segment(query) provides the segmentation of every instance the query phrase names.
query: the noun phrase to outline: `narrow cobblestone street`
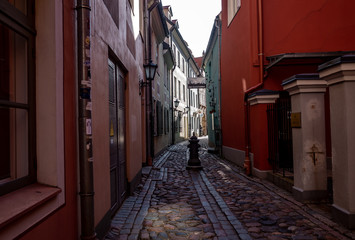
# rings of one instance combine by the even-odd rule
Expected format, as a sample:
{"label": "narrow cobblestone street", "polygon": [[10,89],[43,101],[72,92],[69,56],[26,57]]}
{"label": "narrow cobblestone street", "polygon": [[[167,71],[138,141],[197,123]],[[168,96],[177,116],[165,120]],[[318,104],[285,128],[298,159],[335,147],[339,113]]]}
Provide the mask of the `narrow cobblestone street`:
{"label": "narrow cobblestone street", "polygon": [[255,178],[245,176],[238,167],[206,151],[207,138],[200,138],[200,157],[203,167],[203,171],[186,171],[187,151],[187,142],[182,143],[172,146],[155,159],[153,168],[144,168],[142,182],[133,196],[128,197],[113,219],[110,230],[105,239],[209,239],[275,239],[298,239],[306,240],[310,239],[328,240],[355,239],[355,232],[346,229],[330,220],[326,212],[322,212],[318,206],[302,204],[294,200],[290,194],[268,182]]}

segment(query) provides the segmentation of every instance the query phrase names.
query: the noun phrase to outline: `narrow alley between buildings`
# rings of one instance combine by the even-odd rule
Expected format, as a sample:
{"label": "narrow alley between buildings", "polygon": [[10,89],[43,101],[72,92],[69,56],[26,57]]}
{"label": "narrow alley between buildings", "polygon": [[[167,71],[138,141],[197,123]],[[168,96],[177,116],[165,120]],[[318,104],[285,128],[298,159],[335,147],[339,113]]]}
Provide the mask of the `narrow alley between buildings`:
{"label": "narrow alley between buildings", "polygon": [[327,212],[321,210],[321,205],[302,204],[294,200],[291,194],[264,180],[246,176],[240,168],[227,161],[207,152],[207,137],[199,138],[201,147],[199,152],[199,156],[203,167],[202,171],[185,170],[188,157],[187,141],[172,146],[155,158],[153,167],[144,167],[143,172],[143,180],[133,195],[127,198],[113,219],[110,230],[104,239],[238,239],[303,239],[324,239],[328,240],[355,239],[355,231],[348,230],[333,222]]}

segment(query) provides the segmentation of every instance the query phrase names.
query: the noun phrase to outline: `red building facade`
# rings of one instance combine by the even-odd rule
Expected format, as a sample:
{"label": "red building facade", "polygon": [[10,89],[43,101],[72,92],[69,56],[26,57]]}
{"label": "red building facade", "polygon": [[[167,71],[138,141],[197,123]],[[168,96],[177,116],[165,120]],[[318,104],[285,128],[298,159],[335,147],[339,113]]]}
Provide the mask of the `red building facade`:
{"label": "red building facade", "polygon": [[[283,170],[293,172],[295,143],[291,140],[298,136],[297,130],[291,129],[290,119],[294,117],[291,107],[291,99],[292,92],[284,91],[290,88],[283,86],[286,79],[292,78],[299,80],[307,76],[301,74],[318,73],[318,66],[337,57],[353,53],[355,49],[351,39],[355,38],[355,20],[351,15],[351,11],[355,6],[354,2],[344,0],[336,1],[317,0],[311,2],[294,0],[285,2],[280,0],[262,1],[263,0],[246,1],[236,0],[232,1],[222,0],[222,38],[221,61],[221,119],[223,142],[223,153],[224,157],[244,167],[254,175],[265,178],[272,172]],[[325,145],[322,153],[325,157],[328,170],[331,174],[332,164],[331,137],[329,91],[326,86],[324,93]],[[283,118],[274,114],[276,109],[285,108]],[[297,176],[292,190],[297,192]],[[300,199],[306,198],[303,189]],[[302,131],[301,125],[296,127]],[[299,92],[306,91],[302,88]],[[294,175],[298,174],[295,169]],[[292,105],[294,109],[294,98]]]}
{"label": "red building facade", "polygon": [[[243,164],[247,147],[252,155],[254,166],[258,171],[271,170],[271,165],[267,162],[268,157],[266,104],[258,104],[261,100],[267,104],[270,100],[264,100],[274,94],[274,93],[265,94],[257,91],[266,89],[276,91],[282,90],[281,82],[295,74],[317,72],[318,65],[338,56],[343,55],[354,49],[353,43],[348,40],[355,37],[354,27],[355,21],[351,16],[351,9],[355,6],[353,2],[344,0],[335,2],[320,0],[310,2],[304,1],[286,1],[274,0],[265,2],[261,0],[249,1],[232,1],[222,0],[222,39],[221,62],[222,94],[222,110],[223,148],[225,157],[232,159],[240,164]],[[250,104],[251,93],[258,95],[269,96],[253,99],[257,104]],[[246,102],[248,106],[248,116],[245,115]],[[271,102],[276,99],[271,96]]]}

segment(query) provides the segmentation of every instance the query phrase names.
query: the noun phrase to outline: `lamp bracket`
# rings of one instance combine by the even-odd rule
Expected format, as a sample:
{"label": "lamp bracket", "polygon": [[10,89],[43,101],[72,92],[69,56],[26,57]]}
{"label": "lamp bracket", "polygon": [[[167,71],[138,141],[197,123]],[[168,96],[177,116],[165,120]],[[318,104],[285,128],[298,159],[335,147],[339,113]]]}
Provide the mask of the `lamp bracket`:
{"label": "lamp bracket", "polygon": [[143,94],[142,93],[142,88],[148,86],[149,86],[149,82],[145,82],[141,79],[140,81],[139,79],[139,95]]}

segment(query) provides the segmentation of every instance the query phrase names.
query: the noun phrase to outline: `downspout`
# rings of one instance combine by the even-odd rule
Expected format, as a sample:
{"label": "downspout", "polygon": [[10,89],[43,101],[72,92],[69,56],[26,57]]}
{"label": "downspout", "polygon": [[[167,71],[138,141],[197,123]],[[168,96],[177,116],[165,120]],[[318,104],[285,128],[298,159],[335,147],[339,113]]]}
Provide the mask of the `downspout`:
{"label": "downspout", "polygon": [[[145,145],[146,154],[146,158],[145,162],[148,166],[149,152],[149,119],[147,122],[147,115],[149,118],[149,112],[148,110],[149,106],[148,95],[148,91],[147,87],[145,87],[144,96],[144,105],[145,109],[144,110],[146,115],[145,116],[145,139],[146,147]],[[147,15],[147,0],[145,0],[144,2],[143,0],[144,7],[143,5],[144,13],[144,26],[149,26],[148,25],[148,23],[149,19]],[[148,46],[147,45],[147,41],[145,40],[145,47],[144,52],[145,58],[145,62],[148,62],[148,55],[147,50]],[[148,39],[148,32],[146,27],[145,28],[145,37],[144,39]],[[146,71],[144,70],[143,70],[144,72]]]}
{"label": "downspout", "polygon": [[[199,89],[197,89],[197,107],[200,111],[200,96],[199,92],[200,93]],[[201,136],[200,125],[200,120],[201,122],[200,115],[198,115],[197,130],[199,134],[199,136]]]}
{"label": "downspout", "polygon": [[246,95],[263,86],[264,82],[264,58],[263,39],[263,23],[262,4],[262,0],[258,0],[258,46],[259,54],[258,52],[259,64],[259,83],[256,85],[246,90],[245,93]]}
{"label": "downspout", "polygon": [[[154,134],[153,113],[153,107],[152,86],[152,80],[149,81],[148,89],[149,97],[148,95],[149,101],[148,115],[149,117],[149,125],[148,132],[149,130],[148,142],[150,143],[148,147],[149,147],[149,151],[150,153],[148,157],[148,166],[152,166],[153,165],[154,151]],[[151,54],[151,49],[152,45],[151,38],[151,12],[159,3],[160,2],[155,2],[149,7],[148,12],[148,56],[149,60],[147,61],[152,61]]]}
{"label": "downspout", "polygon": [[174,100],[174,96],[173,94],[174,88],[173,84],[174,85],[173,77],[174,77],[173,73],[176,67],[176,63],[174,61],[174,65],[171,71],[171,100],[172,112],[171,116],[172,114],[172,144],[175,144],[175,115]]}
{"label": "downspout", "polygon": [[[175,144],[175,116],[174,99],[174,74],[173,74],[176,67],[175,58],[175,54],[174,56],[174,65],[171,71],[171,102],[172,114],[171,112],[172,120],[172,144]],[[170,46],[172,49],[173,43],[173,35],[172,33],[175,28],[175,24],[174,27],[173,25],[169,31],[170,39]],[[174,52],[173,53],[174,55]]]}
{"label": "downspout", "polygon": [[79,132],[79,157],[80,179],[80,192],[81,224],[81,239],[89,240],[97,238],[96,237],[94,222],[94,202],[93,167],[92,141],[91,118],[91,91],[91,86],[90,65],[91,61],[90,56],[90,39],[91,35],[90,31],[91,25],[90,13],[91,9],[90,4],[90,0],[77,0],[77,4],[76,8],[77,12],[77,23],[78,65],[78,88],[79,92],[78,96]]}
{"label": "downspout", "polygon": [[251,175],[251,162],[249,158],[250,150],[250,133],[249,118],[250,118],[249,114],[249,109],[248,94],[259,88],[263,86],[264,82],[264,60],[263,37],[263,24],[262,5],[262,1],[258,0],[258,47],[259,51],[258,55],[259,59],[259,83],[256,85],[246,90],[244,94],[245,108],[245,134],[246,148],[245,155],[244,168],[245,170],[247,175]]}
{"label": "downspout", "polygon": [[[188,108],[189,109],[188,114],[188,136],[186,137],[190,138],[191,130],[191,118],[192,120],[191,115],[191,91],[188,87],[187,85],[187,88],[189,93],[189,97]],[[187,74],[187,79],[189,78],[190,70],[190,63],[191,55],[190,55],[187,61],[188,65]]]}

